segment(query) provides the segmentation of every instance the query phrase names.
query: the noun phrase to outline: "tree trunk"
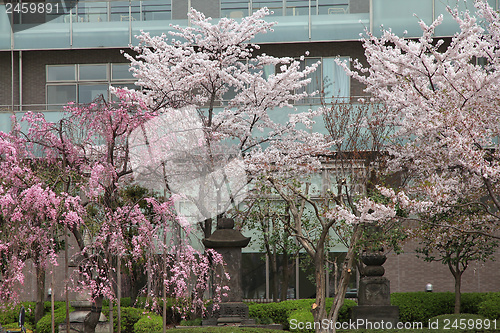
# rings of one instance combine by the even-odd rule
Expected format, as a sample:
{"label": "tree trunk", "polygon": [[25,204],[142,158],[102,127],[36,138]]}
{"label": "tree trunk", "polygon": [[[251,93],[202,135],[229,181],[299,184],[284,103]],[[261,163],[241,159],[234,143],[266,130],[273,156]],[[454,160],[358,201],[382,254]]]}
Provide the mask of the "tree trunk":
{"label": "tree trunk", "polygon": [[273,275],[273,287],[272,285],[273,291],[273,302],[277,302],[278,300],[278,277],[277,260],[277,256],[275,248],[274,251],[271,256],[268,257],[271,259],[271,267]]}
{"label": "tree trunk", "polygon": [[454,312],[455,314],[459,314],[461,309],[461,280],[462,272],[459,271],[454,274],[453,273],[455,280],[455,305]]}
{"label": "tree trunk", "polygon": [[38,266],[40,265],[36,265],[37,287],[36,297],[35,316],[35,323],[37,323],[44,315],[45,290],[45,269],[41,267]]}
{"label": "tree trunk", "polygon": [[288,259],[288,254],[285,249],[282,255],[283,261],[282,266],[283,264],[282,277],[282,289],[281,287],[282,300],[287,300],[288,293],[289,277],[289,266],[288,262],[289,258]]}
{"label": "tree trunk", "polygon": [[100,296],[95,299],[90,313],[85,317],[84,324],[84,333],[95,333],[95,329],[99,321],[99,320],[101,313],[103,301],[103,296]]}
{"label": "tree trunk", "polygon": [[[324,248],[318,248],[314,260],[315,270],[316,292],[316,300],[313,305],[312,312],[314,318],[314,322],[319,322],[321,323],[326,316],[326,280],[325,271]],[[322,328],[316,328],[316,332],[323,332]]]}
{"label": "tree trunk", "polygon": [[339,312],[344,303],[345,293],[346,293],[352,271],[353,266],[356,252],[355,251],[358,242],[362,234],[362,230],[357,224],[354,228],[351,238],[348,250],[342,270],[338,290],[335,296],[334,302],[330,311],[329,316],[330,323],[334,323],[328,326],[332,327],[332,332],[335,332],[335,325],[334,325],[337,321]]}

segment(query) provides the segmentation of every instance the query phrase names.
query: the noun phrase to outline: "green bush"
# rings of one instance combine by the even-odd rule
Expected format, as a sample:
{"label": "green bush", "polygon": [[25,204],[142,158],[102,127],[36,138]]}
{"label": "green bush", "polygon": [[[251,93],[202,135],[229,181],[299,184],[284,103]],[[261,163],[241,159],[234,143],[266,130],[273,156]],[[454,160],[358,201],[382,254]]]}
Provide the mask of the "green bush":
{"label": "green bush", "polygon": [[[182,320],[182,315],[175,307],[180,301],[175,298],[166,298],[167,312],[167,324],[173,323],[174,324],[178,323]],[[163,298],[156,298],[156,307],[152,308],[153,304],[151,298],[149,305],[146,297],[138,297],[136,302],[135,307],[140,308],[146,308],[162,314],[163,304]]]}
{"label": "green bush", "polygon": [[161,316],[153,314],[148,314],[150,315],[144,316],[139,320],[139,321],[135,323],[134,328],[134,332],[137,333],[144,333],[161,332],[163,327],[163,320]]}
{"label": "green bush", "polygon": [[[391,294],[391,304],[399,307],[399,319],[403,322],[413,322],[415,321],[426,322],[433,317],[445,314],[450,314],[454,312],[455,294],[450,292],[433,293],[421,292],[409,292],[405,293],[395,293]],[[462,293],[461,298],[461,313],[479,314],[486,315],[480,312],[480,304],[494,295],[500,295],[500,293]],[[494,304],[490,304],[484,309],[487,310],[489,306],[494,307]]]}
{"label": "green bush", "polygon": [[[49,312],[40,319],[36,325],[36,332],[39,333],[50,333],[51,331],[51,313]],[[66,318],[66,310],[65,306],[62,306],[57,308],[54,312],[55,324],[55,332],[58,333],[58,329],[59,325],[60,324],[64,322]],[[70,307],[70,312],[74,310],[74,309]]]}
{"label": "green bush", "polygon": [[[121,325],[121,332],[126,333],[134,333],[134,327],[135,323],[139,321],[143,316],[143,311],[145,310],[131,307],[121,307],[121,321],[120,319]],[[117,307],[113,307],[113,328],[116,333],[118,330],[118,311]],[[103,311],[104,314],[109,318],[109,309],[107,312]]]}
{"label": "green bush", "polygon": [[450,292],[442,293],[412,292],[406,293],[395,293],[391,294],[391,304],[399,307],[399,320],[402,322],[426,322],[431,318],[439,315],[453,313],[454,309],[454,294]]}
{"label": "green bush", "polygon": [[[124,297],[120,299],[120,303],[121,307],[132,307],[135,305],[131,304],[131,298],[129,297]],[[103,307],[109,307],[109,301],[108,299],[104,299],[103,302]],[[113,306],[116,307],[117,302],[115,301],[114,300]]]}
{"label": "green bush", "polygon": [[[306,310],[310,312],[312,305],[315,301],[314,299],[302,299],[300,300],[291,300],[275,303],[255,303],[249,304],[249,313],[250,317],[262,321],[267,319],[265,318],[270,318],[275,323],[282,324],[284,329],[289,329],[289,323],[291,314],[297,310]],[[346,299],[343,306],[340,311],[338,321],[349,321],[349,310],[351,307],[356,305],[356,302]],[[326,308],[328,312],[333,303],[333,298],[328,298],[326,301]]]}
{"label": "green bush", "polygon": [[4,326],[13,323],[18,323],[19,315],[21,306],[25,306],[25,323],[29,323],[32,326],[34,326],[34,319],[35,302],[24,302],[14,306],[12,305],[7,305],[3,308],[0,308],[0,325]]}
{"label": "green bush", "polygon": [[479,329],[484,329],[485,320],[486,318],[480,315],[474,314],[446,314],[444,315],[437,316],[429,319],[429,329],[438,329],[443,330],[460,329],[467,330],[475,332]]}
{"label": "green bush", "polygon": [[[12,323],[0,326],[4,329],[7,330],[15,331],[18,330],[20,331],[20,328],[18,323],[16,322],[17,323]],[[27,333],[32,333],[33,328],[32,327],[30,323],[27,322],[26,321],[24,326],[27,331]]]}
{"label": "green bush", "polygon": [[[54,304],[54,309],[57,310],[60,308],[65,308],[65,305],[66,303],[62,301],[55,301]],[[47,313],[51,311],[51,303],[50,301],[46,301],[45,303],[44,301],[44,312]]]}
{"label": "green bush", "polygon": [[[292,312],[289,317],[289,321],[291,324],[292,320],[296,323],[310,323],[314,322],[314,319],[312,313],[310,309],[300,309]],[[305,333],[314,332],[313,328],[309,329],[305,327],[301,329],[297,328],[294,328],[290,327],[290,331],[295,332],[303,332]]]}
{"label": "green bush", "polygon": [[478,314],[479,314],[489,319],[494,320],[500,320],[500,293],[492,293],[485,297],[485,298],[478,306]]}
{"label": "green bush", "polygon": [[488,297],[489,293],[462,293],[461,298],[461,313],[476,314],[478,314],[479,308],[479,304],[485,300]]}

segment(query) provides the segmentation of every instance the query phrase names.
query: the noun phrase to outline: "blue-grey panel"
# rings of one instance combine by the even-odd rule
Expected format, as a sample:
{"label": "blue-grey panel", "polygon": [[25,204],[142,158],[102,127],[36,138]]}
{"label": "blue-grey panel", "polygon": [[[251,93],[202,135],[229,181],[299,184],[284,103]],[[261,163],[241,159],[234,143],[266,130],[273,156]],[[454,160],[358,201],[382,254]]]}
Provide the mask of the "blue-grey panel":
{"label": "blue-grey panel", "polygon": [[0,50],[10,50],[11,48],[11,31],[10,22],[7,12],[6,14],[6,9],[5,5],[0,5]]}
{"label": "blue-grey panel", "polygon": [[284,16],[282,17],[273,17],[272,19],[278,23],[278,24],[273,27],[274,31],[263,34],[256,36],[255,41],[257,43],[289,42],[309,41],[309,25],[308,16]]}
{"label": "blue-grey panel", "polygon": [[132,44],[137,46],[138,42],[137,39],[134,37],[141,34],[141,30],[148,32],[153,36],[158,36],[165,33],[170,40],[171,36],[168,35],[168,31],[172,31],[174,30],[171,25],[187,26],[188,22],[187,20],[173,20],[169,21],[161,20],[151,20],[153,21],[132,22]]}
{"label": "blue-grey panel", "polygon": [[[440,1],[435,1],[436,11],[436,17],[441,14],[443,15],[443,23],[437,27],[435,32],[437,36],[452,36],[459,30],[459,26],[453,18],[448,9],[448,3],[444,3]],[[460,12],[469,9],[473,14],[475,11],[475,9],[471,2],[467,3],[461,1],[457,3],[453,1],[453,6],[456,6]]]}
{"label": "blue-grey panel", "polygon": [[391,29],[397,35],[402,36],[406,30],[408,37],[417,37],[422,35],[422,31],[418,23],[419,20],[422,20],[428,24],[432,23],[432,0],[421,0],[417,1],[413,0],[373,0],[373,33],[377,36],[381,35],[380,27],[382,24],[385,29]]}
{"label": "blue-grey panel", "polygon": [[9,132],[11,129],[12,122],[11,119],[12,114],[11,113],[7,113],[1,112],[0,115],[0,131],[5,132]]}
{"label": "blue-grey panel", "polygon": [[50,22],[43,24],[34,26],[32,28],[19,31],[14,34],[14,47],[19,50],[34,49],[47,49],[70,48],[70,27],[69,23],[54,23]]}
{"label": "blue-grey panel", "polygon": [[108,47],[126,47],[129,43],[129,22],[107,22],[89,23],[86,22],[82,23],[73,23],[73,48]]}
{"label": "blue-grey panel", "polygon": [[312,40],[315,41],[344,40],[356,40],[360,38],[359,34],[363,33],[365,27],[369,27],[369,13],[361,13],[359,14],[322,15],[314,16],[314,20],[312,22]]}

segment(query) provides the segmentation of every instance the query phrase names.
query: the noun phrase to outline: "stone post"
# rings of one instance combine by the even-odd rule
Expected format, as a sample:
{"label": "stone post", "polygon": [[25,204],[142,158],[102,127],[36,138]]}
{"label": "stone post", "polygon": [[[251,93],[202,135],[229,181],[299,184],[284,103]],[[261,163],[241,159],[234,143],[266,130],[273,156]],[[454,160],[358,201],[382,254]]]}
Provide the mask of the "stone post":
{"label": "stone post", "polygon": [[[387,278],[383,276],[385,272],[383,265],[386,260],[386,256],[380,251],[376,252],[363,252],[361,258],[362,262],[366,265],[364,269],[364,276],[360,279],[358,291],[358,306],[351,308],[351,319],[355,322],[363,323],[362,328],[370,329],[377,328],[377,329],[390,328],[386,325],[390,325],[394,329],[399,319],[399,307],[390,305],[390,282]],[[380,327],[383,321],[384,326]]]}

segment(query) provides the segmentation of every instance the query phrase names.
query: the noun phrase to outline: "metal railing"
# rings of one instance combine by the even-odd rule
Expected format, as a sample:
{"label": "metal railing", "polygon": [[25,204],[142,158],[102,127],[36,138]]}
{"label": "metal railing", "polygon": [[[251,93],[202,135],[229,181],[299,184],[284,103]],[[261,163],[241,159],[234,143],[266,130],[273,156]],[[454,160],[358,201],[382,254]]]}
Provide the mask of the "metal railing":
{"label": "metal railing", "polygon": [[[36,15],[29,15],[13,12],[14,24],[38,24],[42,21],[58,23],[86,23],[136,21],[170,20],[186,16],[186,8],[174,9],[170,1],[151,0],[129,1],[114,0],[102,1],[77,1],[74,6],[65,6],[61,3],[48,0],[50,10]],[[268,7],[274,16],[300,16],[346,14],[350,12],[350,0],[224,0],[220,0],[219,15],[210,15],[214,17],[242,18],[263,7]],[[199,5],[196,9],[202,11],[210,9]],[[45,20],[40,16],[45,15]]]}

